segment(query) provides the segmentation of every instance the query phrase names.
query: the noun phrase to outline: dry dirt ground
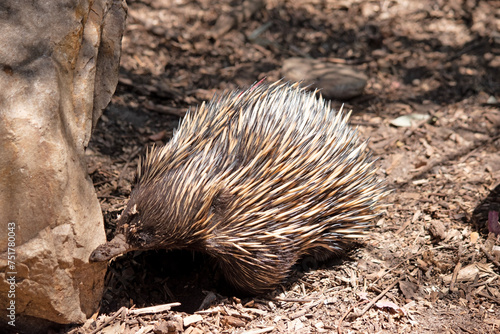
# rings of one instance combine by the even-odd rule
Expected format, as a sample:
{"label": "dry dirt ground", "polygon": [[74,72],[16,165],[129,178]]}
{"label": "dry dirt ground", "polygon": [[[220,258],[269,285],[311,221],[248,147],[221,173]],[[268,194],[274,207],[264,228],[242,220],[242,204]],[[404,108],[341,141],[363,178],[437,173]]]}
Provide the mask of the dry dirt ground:
{"label": "dry dirt ground", "polygon": [[[111,262],[99,314],[71,333],[483,333],[500,333],[500,241],[488,232],[488,215],[493,230],[500,201],[500,32],[500,1],[458,0],[379,0],[233,1],[145,0],[129,2],[129,14],[123,44],[120,79],[115,95],[94,132],[88,152],[89,169],[103,209],[108,237],[112,236],[117,218],[130,194],[137,162],[147,146],[166,143],[188,106],[194,106],[227,89],[248,86],[266,76],[270,82],[281,78],[282,60],[297,56],[350,65],[369,76],[364,95],[348,101],[333,101],[333,106],[353,109],[351,121],[370,142],[371,148],[379,160],[380,173],[392,190],[386,211],[371,231],[369,240],[347,251],[344,257],[320,264],[306,258],[295,266],[288,282],[266,296],[240,296],[226,287],[222,277],[203,254],[155,251],[130,253]],[[397,117],[421,113],[431,117],[400,128],[391,124]],[[180,301],[181,305],[168,310],[154,309],[145,314],[133,310]]]}

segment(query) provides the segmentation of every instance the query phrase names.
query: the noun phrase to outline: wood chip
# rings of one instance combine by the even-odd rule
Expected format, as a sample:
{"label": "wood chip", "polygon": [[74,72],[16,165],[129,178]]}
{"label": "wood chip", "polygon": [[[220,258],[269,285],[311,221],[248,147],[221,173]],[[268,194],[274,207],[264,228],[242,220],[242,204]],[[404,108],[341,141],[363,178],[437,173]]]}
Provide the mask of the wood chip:
{"label": "wood chip", "polygon": [[205,310],[196,311],[195,313],[198,314],[213,314],[220,313],[222,311],[222,307],[218,306]]}
{"label": "wood chip", "polygon": [[435,238],[439,240],[444,240],[446,236],[446,229],[443,223],[439,220],[432,220],[428,228],[431,235]]}
{"label": "wood chip", "polygon": [[181,303],[176,302],[174,303],[166,304],[143,308],[130,310],[129,311],[128,313],[131,314],[137,315],[153,313],[161,313],[167,311],[169,311],[172,307],[181,305]]}
{"label": "wood chip", "polygon": [[253,313],[264,316],[265,315],[268,313],[267,311],[258,309],[256,308],[243,308],[241,309],[247,312]]}
{"label": "wood chip", "polygon": [[204,331],[198,328],[194,327],[190,327],[183,333],[186,334],[203,334],[204,332]]}
{"label": "wood chip", "polygon": [[236,317],[232,316],[224,316],[222,320],[223,323],[230,326],[235,327],[244,327],[246,323],[242,320]]}
{"label": "wood chip", "polygon": [[156,327],[153,325],[148,325],[146,326],[141,328],[135,333],[138,334],[145,334],[151,332],[152,332],[152,330]]}
{"label": "wood chip", "polygon": [[271,327],[267,327],[258,329],[254,329],[243,332],[240,334],[257,334],[266,333],[270,332],[275,329],[275,326],[269,326]]}
{"label": "wood chip", "polygon": [[193,314],[195,315],[191,315],[184,318],[183,321],[184,327],[188,327],[192,324],[203,320],[203,318],[202,316],[198,314]]}

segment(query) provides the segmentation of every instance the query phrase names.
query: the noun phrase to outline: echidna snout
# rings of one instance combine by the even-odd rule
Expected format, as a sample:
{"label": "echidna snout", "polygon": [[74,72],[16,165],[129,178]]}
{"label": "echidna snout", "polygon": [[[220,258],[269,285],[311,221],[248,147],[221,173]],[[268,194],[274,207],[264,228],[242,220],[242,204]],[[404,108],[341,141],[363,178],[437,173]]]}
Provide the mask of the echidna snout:
{"label": "echidna snout", "polygon": [[346,240],[362,237],[370,224],[379,213],[380,200],[387,194],[383,184],[377,177],[373,159],[365,141],[347,123],[348,116],[331,108],[330,103],[295,84],[277,82],[273,84],[260,84],[243,91],[234,91],[214,98],[208,103],[188,112],[173,137],[165,146],[151,148],[139,165],[136,183],[129,202],[119,221],[115,239],[97,248],[91,255],[91,261],[105,261],[115,256],[134,249],[189,249],[207,253],[215,259],[228,281],[241,290],[253,293],[260,293],[273,288],[285,280],[291,268],[299,258],[309,254],[321,259],[340,252]]}

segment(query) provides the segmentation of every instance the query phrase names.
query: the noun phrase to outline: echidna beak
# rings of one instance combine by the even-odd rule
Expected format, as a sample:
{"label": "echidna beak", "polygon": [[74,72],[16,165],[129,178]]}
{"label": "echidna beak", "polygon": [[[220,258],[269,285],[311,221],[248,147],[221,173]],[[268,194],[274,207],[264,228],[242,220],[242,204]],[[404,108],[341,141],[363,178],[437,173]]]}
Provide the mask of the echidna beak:
{"label": "echidna beak", "polygon": [[131,250],[131,246],[126,242],[126,237],[122,234],[118,234],[110,241],[102,244],[95,249],[91,254],[89,258],[89,262],[102,262],[107,261],[115,257],[123,254]]}

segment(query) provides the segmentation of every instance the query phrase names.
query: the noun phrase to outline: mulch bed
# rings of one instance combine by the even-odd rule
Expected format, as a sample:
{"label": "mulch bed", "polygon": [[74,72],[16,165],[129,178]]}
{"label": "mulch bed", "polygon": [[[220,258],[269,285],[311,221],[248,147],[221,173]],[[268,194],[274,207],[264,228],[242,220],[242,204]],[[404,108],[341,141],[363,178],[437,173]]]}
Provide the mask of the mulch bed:
{"label": "mulch bed", "polygon": [[[329,62],[347,64],[369,76],[364,94],[348,101],[332,101],[332,105],[354,110],[350,121],[367,138],[381,168],[380,173],[392,190],[387,208],[366,241],[346,251],[346,256],[319,264],[306,258],[295,266],[288,282],[265,296],[242,296],[229,289],[206,255],[179,251],[132,252],[111,262],[99,313],[71,333],[437,333],[494,333],[500,331],[500,240],[492,234],[488,235],[488,216],[491,230],[500,201],[500,28],[500,1],[436,0],[367,1],[272,0],[262,1],[145,1],[129,1],[129,15],[123,45],[120,79],[114,98],[99,122],[87,152],[89,168],[103,210],[108,238],[112,237],[117,216],[124,208],[131,190],[138,159],[149,145],[166,143],[186,110],[225,90],[248,86],[266,76],[268,81],[282,79],[281,65],[289,57],[309,57]],[[416,114],[431,116],[408,126],[393,126],[395,118]]]}

